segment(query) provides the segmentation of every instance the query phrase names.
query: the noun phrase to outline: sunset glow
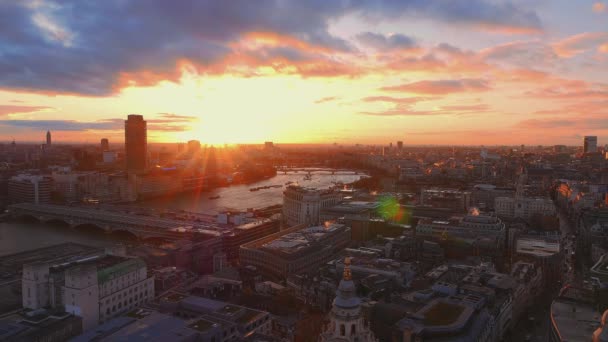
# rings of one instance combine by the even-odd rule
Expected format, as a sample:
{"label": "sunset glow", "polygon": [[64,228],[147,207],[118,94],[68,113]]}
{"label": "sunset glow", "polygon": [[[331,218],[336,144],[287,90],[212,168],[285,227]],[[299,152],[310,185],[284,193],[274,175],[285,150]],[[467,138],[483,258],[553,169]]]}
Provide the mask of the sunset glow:
{"label": "sunset glow", "polygon": [[[130,113],[143,114],[148,121],[148,139],[152,142],[169,142],[196,139],[208,144],[277,142],[284,143],[382,143],[399,139],[408,144],[576,144],[585,135],[598,135],[602,141],[608,134],[608,14],[604,2],[592,1],[449,1],[450,6],[425,2],[377,0],[360,5],[332,2],[315,5],[304,2],[222,2],[216,6],[180,4],[168,9],[164,1],[136,5],[128,2],[95,2],[91,4],[44,1],[0,1],[1,22],[9,23],[0,30],[0,140],[41,141],[49,129],[57,142],[96,141],[105,136],[114,142],[123,141],[122,120]],[[121,13],[126,23],[116,23],[109,13]],[[75,18],[71,13],[87,13]]]}

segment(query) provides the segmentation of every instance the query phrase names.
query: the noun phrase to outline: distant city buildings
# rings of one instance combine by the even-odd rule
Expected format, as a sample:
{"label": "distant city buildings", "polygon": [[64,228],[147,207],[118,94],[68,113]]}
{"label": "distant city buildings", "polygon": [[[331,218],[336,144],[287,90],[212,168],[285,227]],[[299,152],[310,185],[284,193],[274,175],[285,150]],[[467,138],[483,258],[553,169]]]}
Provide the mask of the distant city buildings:
{"label": "distant city buildings", "polygon": [[101,151],[104,152],[109,151],[109,140],[106,138],[102,138],[100,143]]}
{"label": "distant city buildings", "polygon": [[583,152],[586,153],[593,153],[597,152],[597,136],[585,136],[584,139],[583,148]]}
{"label": "distant city buildings", "polygon": [[125,150],[126,168],[128,172],[141,173],[145,171],[147,167],[147,124],[142,115],[130,114],[125,122]]}
{"label": "distant city buildings", "polygon": [[51,136],[51,132],[49,131],[47,131],[46,136],[46,146],[49,147],[51,146],[52,142]]}
{"label": "distant city buildings", "polygon": [[201,144],[200,141],[196,140],[191,140],[187,142],[187,150],[190,155],[193,155],[199,152],[201,148]]}
{"label": "distant city buildings", "polygon": [[51,177],[44,175],[21,174],[16,176],[11,177],[8,182],[8,198],[10,203],[34,203],[36,204],[49,203],[51,199],[52,183]]}

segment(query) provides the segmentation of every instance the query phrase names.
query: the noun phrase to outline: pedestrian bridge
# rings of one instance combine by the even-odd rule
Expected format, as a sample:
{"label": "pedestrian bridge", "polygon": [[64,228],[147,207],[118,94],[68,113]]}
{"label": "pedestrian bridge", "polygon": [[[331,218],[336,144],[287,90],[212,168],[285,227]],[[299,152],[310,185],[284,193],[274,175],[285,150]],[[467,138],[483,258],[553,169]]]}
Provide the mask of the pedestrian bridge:
{"label": "pedestrian bridge", "polygon": [[32,217],[44,223],[55,222],[64,222],[72,228],[87,225],[92,225],[102,229],[107,233],[122,231],[128,232],[140,239],[153,238],[162,238],[172,240],[190,238],[196,235],[201,237],[208,236],[219,236],[220,232],[200,226],[194,227],[190,222],[150,216],[145,216],[115,211],[110,211],[84,207],[26,203],[9,205],[8,210],[10,217]]}

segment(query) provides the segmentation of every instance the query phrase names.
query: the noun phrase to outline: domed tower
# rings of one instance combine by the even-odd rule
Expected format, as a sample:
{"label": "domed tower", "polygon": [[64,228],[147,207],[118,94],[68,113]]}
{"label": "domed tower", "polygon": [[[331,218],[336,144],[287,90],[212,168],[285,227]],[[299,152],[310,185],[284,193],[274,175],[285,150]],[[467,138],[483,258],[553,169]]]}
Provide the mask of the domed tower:
{"label": "domed tower", "polygon": [[365,326],[363,318],[361,316],[361,301],[356,295],[356,290],[354,282],[352,280],[352,276],[350,268],[350,258],[346,258],[344,264],[344,269],[343,278],[340,283],[337,291],[337,295],[333,303],[333,308],[330,314],[330,322],[325,332],[320,335],[319,341],[326,342],[353,341],[351,342],[377,341],[369,328]]}

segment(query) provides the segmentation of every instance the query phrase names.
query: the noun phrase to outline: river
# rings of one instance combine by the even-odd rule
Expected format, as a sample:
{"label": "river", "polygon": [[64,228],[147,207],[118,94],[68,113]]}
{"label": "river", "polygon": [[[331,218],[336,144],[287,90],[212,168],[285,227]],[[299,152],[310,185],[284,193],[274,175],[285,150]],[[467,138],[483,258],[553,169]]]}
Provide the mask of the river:
{"label": "river", "polygon": [[[249,208],[257,209],[282,203],[282,193],[284,189],[284,184],[290,181],[295,182],[302,186],[320,188],[328,188],[336,182],[351,183],[361,178],[361,174],[337,174],[333,175],[327,172],[312,172],[312,180],[304,180],[305,173],[301,172],[295,173],[291,172],[286,174],[278,174],[272,178],[254,183],[234,185],[229,187],[219,188],[198,194],[184,194],[171,197],[165,197],[138,202],[137,206],[144,206],[158,208],[176,209],[209,214],[214,214],[223,209],[230,209],[245,210]],[[258,191],[249,191],[250,188],[273,185],[282,185],[278,188],[262,189]],[[221,196],[216,199],[208,199],[216,196]]]}
{"label": "river", "polygon": [[[249,208],[261,208],[282,203],[282,197],[283,185],[289,181],[294,181],[303,186],[319,188],[328,188],[336,182],[351,183],[361,178],[361,174],[340,174],[332,175],[326,172],[313,172],[311,180],[304,180],[305,173],[297,173],[279,174],[272,178],[254,183],[231,186],[197,194],[183,194],[138,202],[134,205],[158,208],[180,209],[195,212],[212,214],[224,209],[232,209],[245,210]],[[0,222],[0,255],[10,254],[65,242],[75,242],[93,246],[103,247],[112,245],[120,242],[114,235],[91,231],[74,230],[69,228],[49,225],[36,222]],[[282,188],[272,188],[251,192],[249,188],[279,184]],[[208,199],[215,196],[221,196],[217,199]]]}

